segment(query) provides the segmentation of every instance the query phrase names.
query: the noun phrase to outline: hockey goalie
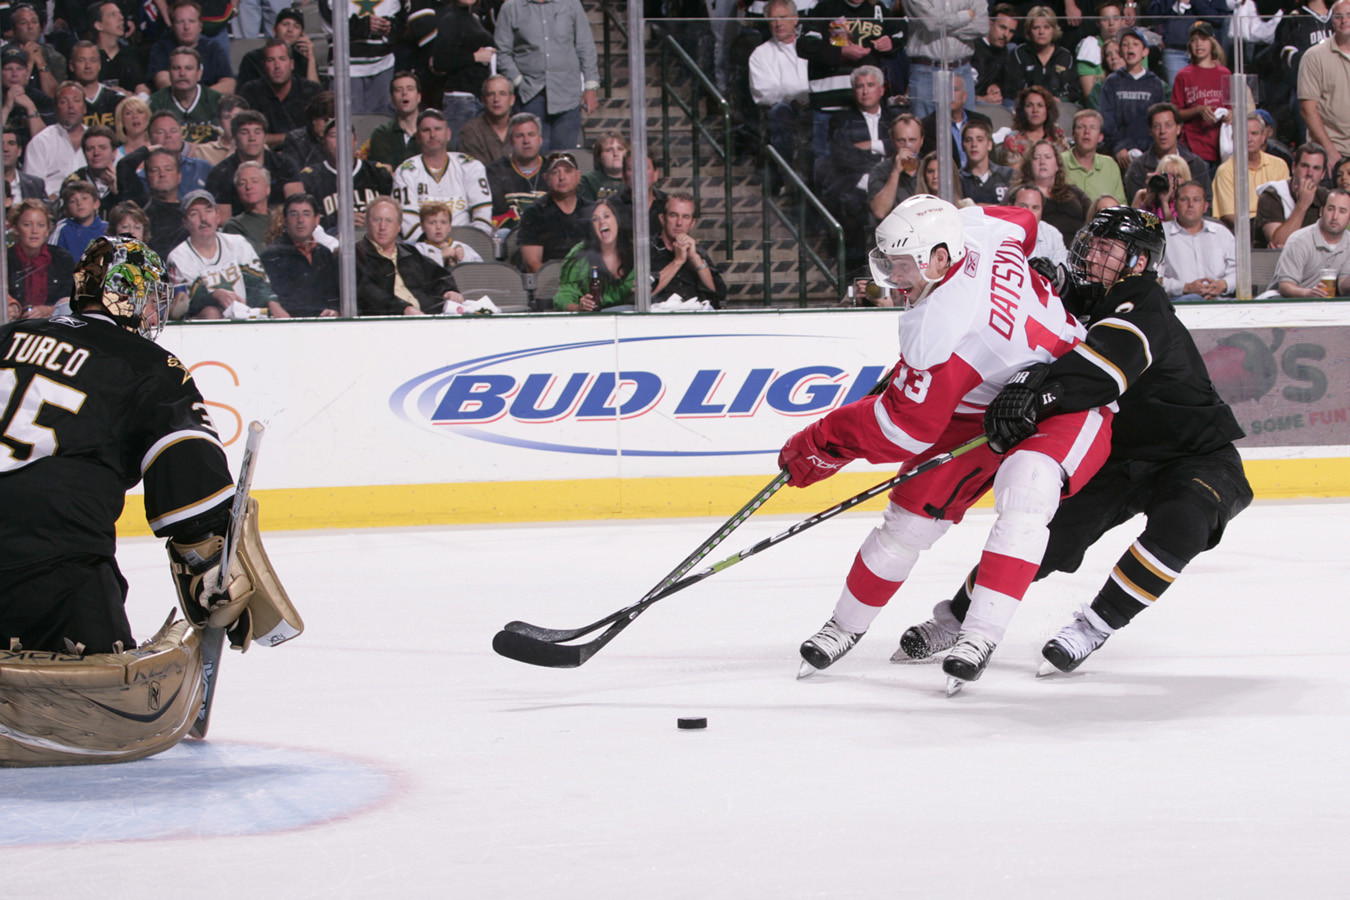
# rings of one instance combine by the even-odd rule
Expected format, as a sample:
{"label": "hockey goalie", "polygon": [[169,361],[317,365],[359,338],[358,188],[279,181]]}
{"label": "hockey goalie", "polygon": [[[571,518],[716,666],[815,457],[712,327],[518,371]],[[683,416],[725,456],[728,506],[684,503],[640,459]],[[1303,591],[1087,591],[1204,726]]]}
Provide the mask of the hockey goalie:
{"label": "hockey goalie", "polygon": [[[222,628],[235,649],[278,644],[302,632],[303,624],[276,576],[259,540],[257,502],[237,494],[221,444],[187,367],[153,341],[167,316],[171,288],[158,255],[127,235],[95,238],[75,267],[70,316],[20,321],[0,327],[0,546],[5,548],[0,561],[0,766],[89,764],[133,760],[166,750],[183,738],[206,711],[214,673],[207,650]],[[151,639],[137,646],[124,609],[127,585],[115,561],[115,527],[128,490],[143,480],[147,522],[156,536],[167,539],[170,570],[187,621],[170,619]]]}

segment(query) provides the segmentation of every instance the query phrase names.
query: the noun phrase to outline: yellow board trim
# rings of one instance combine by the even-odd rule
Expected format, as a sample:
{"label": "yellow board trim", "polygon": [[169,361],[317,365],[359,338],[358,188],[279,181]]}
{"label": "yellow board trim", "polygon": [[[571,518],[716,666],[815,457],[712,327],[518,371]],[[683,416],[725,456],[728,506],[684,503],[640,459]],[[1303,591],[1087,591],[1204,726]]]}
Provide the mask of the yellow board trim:
{"label": "yellow board trim", "polygon": [[[264,509],[268,530],[378,527],[672,517],[730,516],[773,477],[771,472],[755,476],[725,476],[702,478],[605,479],[527,482],[491,482],[258,490],[254,492]],[[1258,500],[1350,496],[1350,458],[1246,461],[1245,468]],[[812,514],[886,479],[884,472],[846,472],[806,489],[783,488],[761,511],[766,514]],[[149,535],[141,495],[130,495],[117,528],[122,537]],[[882,509],[885,495],[858,508]]]}

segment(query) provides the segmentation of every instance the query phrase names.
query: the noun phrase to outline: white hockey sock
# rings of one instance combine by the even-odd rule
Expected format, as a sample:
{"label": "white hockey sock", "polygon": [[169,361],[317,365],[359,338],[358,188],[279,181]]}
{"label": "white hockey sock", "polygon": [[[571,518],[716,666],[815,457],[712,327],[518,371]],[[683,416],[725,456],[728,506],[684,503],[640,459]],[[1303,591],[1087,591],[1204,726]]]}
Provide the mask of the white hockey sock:
{"label": "white hockey sock", "polygon": [[866,631],[884,607],[866,605],[855,598],[846,587],[842,592],[836,604],[833,617],[837,624],[847,631],[854,633],[862,633]]}
{"label": "white hockey sock", "polygon": [[1019,599],[977,585],[971,595],[971,604],[962,625],[962,630],[977,633],[996,643],[1001,642],[1005,635],[1007,626],[1020,604]]}

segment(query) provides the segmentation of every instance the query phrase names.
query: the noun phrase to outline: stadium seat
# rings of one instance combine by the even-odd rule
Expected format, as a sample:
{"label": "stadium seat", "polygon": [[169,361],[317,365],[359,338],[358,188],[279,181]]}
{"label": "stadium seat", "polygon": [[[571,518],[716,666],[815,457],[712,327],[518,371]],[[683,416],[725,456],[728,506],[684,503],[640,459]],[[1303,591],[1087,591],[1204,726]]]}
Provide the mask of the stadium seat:
{"label": "stadium seat", "polygon": [[390,120],[387,116],[361,114],[355,114],[351,117],[356,136],[358,147],[363,146],[369,139],[374,129]]}
{"label": "stadium seat", "polygon": [[1082,107],[1078,104],[1062,99],[1057,102],[1059,107],[1058,124],[1067,137],[1072,134],[1073,120],[1074,116]]}
{"label": "stadium seat", "polygon": [[1253,287],[1253,296],[1259,295],[1270,287],[1270,283],[1275,273],[1281,251],[1277,249],[1251,249],[1251,276]]}
{"label": "stadium seat", "polygon": [[1000,104],[977,102],[975,106],[975,111],[987,116],[991,120],[992,126],[995,132],[1004,127],[1013,128],[1012,113]]}
{"label": "stadium seat", "polygon": [[549,310],[553,308],[552,301],[558,290],[562,268],[562,260],[552,260],[545,263],[538,272],[533,275],[534,282],[531,309],[537,311]]}
{"label": "stadium seat", "polygon": [[450,235],[451,239],[461,242],[469,246],[479,253],[483,261],[495,261],[495,252],[492,238],[480,230],[471,226],[457,226],[451,229]]}
{"label": "stadium seat", "polygon": [[242,60],[246,54],[265,45],[268,38],[231,38],[230,45],[231,64],[234,71],[238,72]]}
{"label": "stadium seat", "polygon": [[479,299],[487,295],[504,312],[525,312],[528,308],[528,295],[519,271],[508,265],[495,262],[465,263],[455,267],[452,273],[459,291],[466,300]]}

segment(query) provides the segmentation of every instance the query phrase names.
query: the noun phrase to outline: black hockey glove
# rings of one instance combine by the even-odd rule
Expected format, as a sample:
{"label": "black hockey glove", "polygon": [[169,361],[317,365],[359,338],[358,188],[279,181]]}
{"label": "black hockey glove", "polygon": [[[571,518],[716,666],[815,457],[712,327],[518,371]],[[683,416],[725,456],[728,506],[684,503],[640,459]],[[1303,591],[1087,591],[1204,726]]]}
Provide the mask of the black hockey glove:
{"label": "black hockey glove", "polygon": [[1058,382],[1044,383],[1048,370],[1048,365],[1039,364],[1014,375],[987,408],[984,418],[984,428],[990,448],[1001,456],[1037,431],[1037,422],[1051,414],[1057,409],[1060,389]]}
{"label": "black hockey glove", "polygon": [[1057,294],[1061,293],[1069,282],[1069,274],[1067,268],[1062,264],[1058,264],[1045,257],[1035,257],[1028,260],[1029,265],[1033,270],[1047,279],[1055,290]]}
{"label": "black hockey glove", "polygon": [[1075,315],[1079,315],[1079,304],[1078,289],[1070,274],[1069,269],[1063,264],[1054,263],[1050,259],[1042,257],[1036,257],[1029,260],[1029,266],[1048,281],[1056,294],[1068,310]]}

